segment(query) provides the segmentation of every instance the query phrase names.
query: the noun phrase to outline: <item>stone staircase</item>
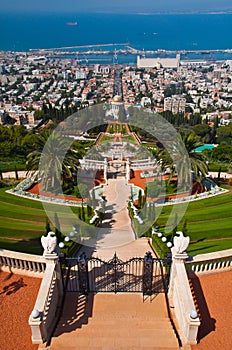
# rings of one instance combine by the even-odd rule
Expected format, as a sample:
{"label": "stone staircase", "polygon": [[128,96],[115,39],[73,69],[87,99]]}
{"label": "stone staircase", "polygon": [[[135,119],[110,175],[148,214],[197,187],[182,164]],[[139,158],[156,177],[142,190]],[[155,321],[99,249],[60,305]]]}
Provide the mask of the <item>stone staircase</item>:
{"label": "stone staircase", "polygon": [[178,341],[176,337],[167,313],[164,294],[159,294],[154,296],[152,302],[149,297],[144,302],[142,294],[103,294],[89,295],[88,297],[75,294],[67,293],[61,318],[51,342],[50,350],[85,350],[89,349],[98,350],[154,350],[175,350],[179,349]]}

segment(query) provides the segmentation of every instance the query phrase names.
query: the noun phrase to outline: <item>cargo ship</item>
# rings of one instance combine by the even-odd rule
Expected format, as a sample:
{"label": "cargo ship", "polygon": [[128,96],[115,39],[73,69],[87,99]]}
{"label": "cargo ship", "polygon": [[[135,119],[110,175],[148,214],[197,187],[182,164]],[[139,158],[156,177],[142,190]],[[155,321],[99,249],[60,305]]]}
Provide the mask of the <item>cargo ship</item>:
{"label": "cargo ship", "polygon": [[76,21],[74,22],[67,22],[66,25],[69,26],[77,26],[78,24]]}

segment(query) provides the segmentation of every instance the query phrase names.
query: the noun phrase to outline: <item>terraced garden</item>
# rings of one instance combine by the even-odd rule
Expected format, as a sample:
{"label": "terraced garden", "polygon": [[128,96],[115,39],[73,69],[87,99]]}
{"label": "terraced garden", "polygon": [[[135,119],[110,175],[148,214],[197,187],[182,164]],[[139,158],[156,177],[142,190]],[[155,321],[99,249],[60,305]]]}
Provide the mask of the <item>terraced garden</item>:
{"label": "terraced garden", "polygon": [[[135,144],[136,144],[136,142],[133,136],[131,135],[127,135],[123,136],[122,134],[121,139],[121,141],[124,142]],[[111,136],[113,137],[106,135],[105,134],[102,138],[100,143],[113,142],[115,141],[115,137]]]}
{"label": "terraced garden", "polygon": [[[45,233],[46,218],[46,214],[41,203],[40,202],[19,197],[13,195],[5,192],[5,188],[0,189],[0,248],[18,251],[27,252],[38,254],[42,254],[42,248],[40,242],[41,235]],[[57,205],[53,205],[52,209],[57,210],[60,216],[62,206]],[[77,214],[79,208],[72,208],[72,211]],[[50,229],[53,229],[52,225]]]}
{"label": "terraced garden", "polygon": [[[232,248],[232,213],[231,209],[232,197],[232,189],[227,194],[189,203],[187,210],[184,217],[178,226],[178,230],[182,229],[184,220],[187,219],[187,233],[191,239],[191,243],[188,250],[189,254],[193,255]],[[42,250],[40,242],[40,236],[45,233],[46,214],[40,202],[22,198],[6,193],[4,189],[0,189],[0,247],[6,249],[41,254]],[[165,225],[172,209],[171,205],[163,208],[161,215],[158,217],[158,223],[161,227],[161,232]],[[60,212],[62,206],[57,205],[53,209]],[[77,214],[79,208],[72,208],[72,211]]]}
{"label": "terraced garden", "polygon": [[[232,248],[232,213],[231,209],[232,197],[232,189],[228,193],[210,198],[189,203],[187,210],[183,218],[177,228],[178,230],[182,230],[184,221],[187,220],[187,233],[190,237],[191,243],[188,250],[189,254],[193,255]],[[158,222],[161,227],[165,226],[173,206],[167,206],[163,208],[161,215],[158,217]]]}

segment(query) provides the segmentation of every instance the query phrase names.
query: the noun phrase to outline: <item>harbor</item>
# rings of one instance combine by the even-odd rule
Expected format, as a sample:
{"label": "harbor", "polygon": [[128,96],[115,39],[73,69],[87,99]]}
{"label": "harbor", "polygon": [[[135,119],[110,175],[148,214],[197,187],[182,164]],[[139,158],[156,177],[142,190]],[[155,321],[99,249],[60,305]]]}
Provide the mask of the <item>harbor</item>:
{"label": "harbor", "polygon": [[101,44],[79,45],[56,48],[39,48],[30,49],[29,51],[32,56],[42,56],[50,58],[67,58],[74,59],[81,63],[96,63],[131,64],[135,64],[137,56],[149,58],[173,58],[180,54],[180,60],[185,61],[197,60],[202,61],[221,61],[232,60],[232,49],[223,49],[201,50],[194,49],[188,50],[149,49],[137,48],[132,46],[128,43],[108,43],[106,44]]}

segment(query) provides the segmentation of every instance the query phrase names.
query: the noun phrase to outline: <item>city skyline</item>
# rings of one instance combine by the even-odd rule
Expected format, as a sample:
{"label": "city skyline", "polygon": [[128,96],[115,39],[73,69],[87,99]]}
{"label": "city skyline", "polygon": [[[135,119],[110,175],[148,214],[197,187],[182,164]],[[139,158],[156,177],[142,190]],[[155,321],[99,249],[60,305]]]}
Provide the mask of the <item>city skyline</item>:
{"label": "city skyline", "polygon": [[127,13],[130,12],[134,13],[139,12],[143,13],[168,12],[218,12],[226,12],[232,10],[232,5],[230,0],[203,0],[205,1],[197,0],[191,0],[187,2],[183,0],[177,0],[174,2],[171,0],[157,0],[154,4],[154,0],[144,0],[141,4],[141,0],[126,0],[128,1],[120,0],[115,1],[109,0],[106,4],[104,0],[100,0],[97,2],[94,0],[88,0],[79,4],[73,0],[69,0],[66,2],[52,0],[48,2],[44,0],[37,2],[32,2],[29,0],[24,0],[19,3],[17,0],[9,0],[8,2],[2,3],[1,8],[2,12],[16,12],[20,13],[25,12],[51,12],[55,13],[81,12],[123,12]]}

